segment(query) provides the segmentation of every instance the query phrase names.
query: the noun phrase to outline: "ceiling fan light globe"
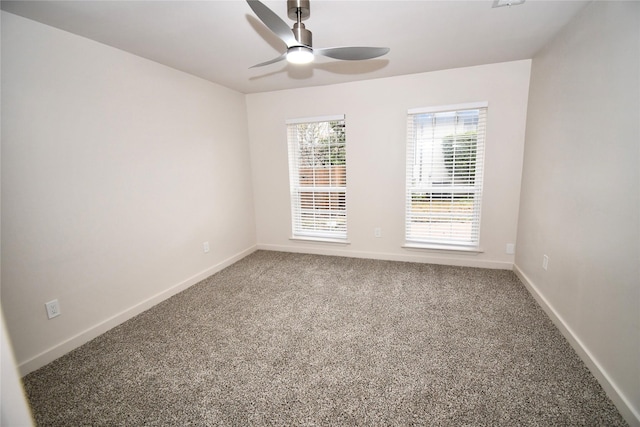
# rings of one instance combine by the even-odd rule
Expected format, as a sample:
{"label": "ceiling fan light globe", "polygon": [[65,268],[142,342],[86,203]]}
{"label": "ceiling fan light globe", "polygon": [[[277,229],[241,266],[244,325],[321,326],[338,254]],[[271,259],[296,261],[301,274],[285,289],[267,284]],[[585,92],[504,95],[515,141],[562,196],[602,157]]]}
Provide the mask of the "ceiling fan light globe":
{"label": "ceiling fan light globe", "polygon": [[287,62],[294,64],[307,64],[312,62],[314,58],[313,49],[303,46],[295,46],[288,49],[286,56]]}

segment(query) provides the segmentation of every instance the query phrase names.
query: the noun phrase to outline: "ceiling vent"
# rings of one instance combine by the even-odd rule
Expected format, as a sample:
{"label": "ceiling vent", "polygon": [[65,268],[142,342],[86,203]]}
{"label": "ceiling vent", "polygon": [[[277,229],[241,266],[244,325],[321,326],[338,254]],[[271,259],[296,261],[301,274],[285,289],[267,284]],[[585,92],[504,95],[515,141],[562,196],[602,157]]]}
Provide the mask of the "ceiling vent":
{"label": "ceiling vent", "polygon": [[492,8],[493,7],[494,8],[508,6],[514,6],[523,4],[526,0],[494,0]]}

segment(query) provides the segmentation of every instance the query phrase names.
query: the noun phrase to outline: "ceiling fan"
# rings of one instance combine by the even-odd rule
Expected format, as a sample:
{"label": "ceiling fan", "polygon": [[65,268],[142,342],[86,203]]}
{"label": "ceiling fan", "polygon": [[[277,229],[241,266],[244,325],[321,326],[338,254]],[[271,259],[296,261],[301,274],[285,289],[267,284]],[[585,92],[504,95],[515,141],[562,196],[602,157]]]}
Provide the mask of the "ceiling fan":
{"label": "ceiling fan", "polygon": [[366,60],[382,56],[389,52],[390,48],[376,47],[346,47],[312,48],[312,32],[307,30],[302,22],[310,16],[310,0],[287,0],[288,17],[295,20],[292,30],[279,16],[258,0],[247,0],[248,4],[261,21],[286,44],[287,48],[286,52],[274,59],[254,65],[250,68],[260,67],[284,60],[294,64],[304,64],[312,62],[316,54],[339,60]]}

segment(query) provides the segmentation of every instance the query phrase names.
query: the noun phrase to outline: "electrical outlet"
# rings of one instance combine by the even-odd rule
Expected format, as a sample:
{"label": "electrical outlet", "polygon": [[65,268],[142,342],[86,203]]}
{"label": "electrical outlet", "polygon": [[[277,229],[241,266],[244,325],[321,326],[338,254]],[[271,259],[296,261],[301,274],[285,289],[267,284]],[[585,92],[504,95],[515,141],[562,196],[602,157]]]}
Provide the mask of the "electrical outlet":
{"label": "electrical outlet", "polygon": [[204,253],[208,253],[210,250],[209,242],[208,241],[204,241],[206,242],[203,242],[203,251]]}
{"label": "electrical outlet", "polygon": [[549,257],[545,254],[543,257],[542,268],[546,271],[548,268],[549,261]]}
{"label": "electrical outlet", "polygon": [[59,303],[57,299],[56,299],[46,303],[45,304],[48,318],[51,319],[60,315],[61,314],[60,307]]}
{"label": "electrical outlet", "polygon": [[376,227],[375,229],[374,227],[374,236],[377,238],[381,238],[382,236],[382,232],[380,227]]}

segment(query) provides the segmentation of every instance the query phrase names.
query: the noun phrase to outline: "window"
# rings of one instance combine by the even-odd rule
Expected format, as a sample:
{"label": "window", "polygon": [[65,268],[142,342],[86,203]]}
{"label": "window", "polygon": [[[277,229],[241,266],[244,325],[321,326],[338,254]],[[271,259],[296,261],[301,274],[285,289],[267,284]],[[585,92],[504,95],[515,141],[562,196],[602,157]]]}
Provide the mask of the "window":
{"label": "window", "polygon": [[346,187],[346,153],[345,120],[344,115],[287,121],[289,156],[290,187],[292,212],[292,230],[294,238],[307,238],[319,240],[347,240]]}
{"label": "window", "polygon": [[478,249],[479,245],[485,133],[487,109],[487,103],[479,103],[439,108],[410,110],[408,116],[405,235],[408,246],[441,247],[451,249]]}

